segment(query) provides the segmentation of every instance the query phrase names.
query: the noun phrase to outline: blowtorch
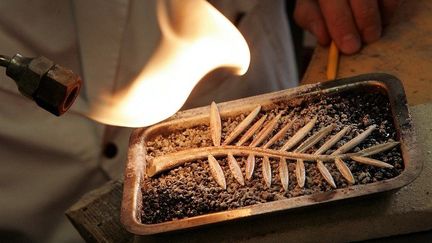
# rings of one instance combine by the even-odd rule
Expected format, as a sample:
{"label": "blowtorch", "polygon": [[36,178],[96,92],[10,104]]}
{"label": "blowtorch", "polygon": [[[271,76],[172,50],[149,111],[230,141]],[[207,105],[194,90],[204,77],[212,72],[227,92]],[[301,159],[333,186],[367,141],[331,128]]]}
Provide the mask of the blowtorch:
{"label": "blowtorch", "polygon": [[61,66],[42,56],[32,58],[26,57],[17,54],[11,57],[0,55],[0,66],[6,67],[6,74],[15,81],[21,94],[35,101],[37,105],[55,115],[59,116],[63,114],[71,107],[79,93],[82,83],[81,78],[70,70]]}

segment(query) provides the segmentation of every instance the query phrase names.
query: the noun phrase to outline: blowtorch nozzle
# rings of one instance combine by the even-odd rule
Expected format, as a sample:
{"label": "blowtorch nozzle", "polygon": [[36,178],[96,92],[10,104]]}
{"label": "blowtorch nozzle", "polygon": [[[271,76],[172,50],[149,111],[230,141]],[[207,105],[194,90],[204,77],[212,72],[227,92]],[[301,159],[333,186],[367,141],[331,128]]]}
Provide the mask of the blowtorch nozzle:
{"label": "blowtorch nozzle", "polygon": [[25,96],[33,100],[41,107],[55,115],[59,116],[66,112],[72,105],[79,93],[82,83],[81,78],[70,70],[63,67],[42,56],[32,58],[24,57],[19,54],[17,54],[11,58],[6,56],[0,56],[0,65],[6,67],[6,74],[15,81],[20,92]]}

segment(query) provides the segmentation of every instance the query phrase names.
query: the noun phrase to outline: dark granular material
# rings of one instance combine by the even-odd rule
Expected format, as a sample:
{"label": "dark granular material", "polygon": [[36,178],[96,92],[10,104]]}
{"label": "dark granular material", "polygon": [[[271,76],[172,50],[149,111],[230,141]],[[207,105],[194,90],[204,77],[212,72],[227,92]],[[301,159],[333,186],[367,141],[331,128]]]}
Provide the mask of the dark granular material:
{"label": "dark granular material", "polygon": [[[306,176],[305,188],[300,188],[297,184],[295,173],[295,161],[288,161],[289,177],[289,190],[285,191],[282,187],[278,172],[278,161],[270,159],[272,170],[272,187],[267,188],[262,176],[261,158],[257,157],[253,179],[245,181],[245,185],[241,186],[234,178],[229,169],[226,158],[218,160],[225,174],[227,185],[226,190],[222,189],[211,176],[208,163],[205,159],[190,162],[151,178],[146,177],[142,183],[142,206],[141,219],[143,223],[150,224],[179,219],[210,213],[233,209],[250,205],[327,191],[334,190],[323,178],[314,162],[305,162]],[[290,137],[312,117],[317,115],[319,120],[309,135],[332,123],[337,124],[330,137],[348,125],[352,128],[333,148],[326,152],[329,154],[373,124],[377,124],[377,129],[363,142],[351,150],[355,152],[373,145],[397,140],[397,134],[393,123],[388,97],[380,92],[365,93],[357,92],[346,93],[330,96],[319,95],[312,98],[306,98],[298,102],[278,103],[270,110],[262,111],[255,119],[259,119],[264,113],[268,115],[267,122],[282,111],[284,115],[273,134],[284,125],[290,114],[297,119],[292,128],[283,139],[274,144],[271,148],[280,148],[285,142]],[[174,132],[168,135],[155,136],[151,141],[146,141],[147,159],[161,155],[189,148],[212,146],[209,126],[202,125]],[[375,167],[357,163],[349,160],[345,160],[354,177],[357,184],[365,184],[392,178],[400,174],[403,170],[403,163],[399,146],[371,157],[393,165],[393,169]],[[222,140],[246,117],[248,113],[233,117],[222,118]],[[328,169],[333,177],[338,188],[344,188],[349,186],[336,167],[334,163],[325,163]],[[246,158],[236,157],[244,175]],[[326,137],[306,152],[311,153],[324,143],[329,137]]]}

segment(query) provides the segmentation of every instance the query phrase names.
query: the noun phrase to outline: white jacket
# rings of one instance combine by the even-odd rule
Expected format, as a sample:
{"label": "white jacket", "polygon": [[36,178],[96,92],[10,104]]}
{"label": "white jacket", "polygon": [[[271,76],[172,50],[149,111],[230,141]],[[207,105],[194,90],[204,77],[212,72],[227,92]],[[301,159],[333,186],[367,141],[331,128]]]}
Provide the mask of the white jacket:
{"label": "white jacket", "polygon": [[[75,202],[86,192],[101,185],[110,179],[120,177],[125,160],[130,129],[112,127],[99,124],[80,115],[79,111],[105,90],[110,90],[130,80],[136,72],[144,66],[159,38],[154,8],[155,0],[74,0],[45,0],[35,1],[16,0],[12,1],[0,1],[0,54],[11,55],[19,53],[25,56],[45,56],[79,74],[84,79],[84,87],[70,111],[61,117],[56,117],[38,107],[30,101],[20,95],[14,82],[5,75],[0,76],[0,238],[7,234],[11,237],[23,237],[40,242],[78,242],[79,236],[64,216],[64,211]],[[212,100],[221,101],[292,87],[297,83],[293,52],[283,0],[264,1],[242,0],[212,0],[232,21],[244,14],[238,26],[247,40],[252,53],[252,61],[248,73],[242,77],[231,78],[215,86],[202,87],[189,102],[189,106],[206,105]],[[115,144],[118,151],[112,159],[103,154],[106,143]]]}

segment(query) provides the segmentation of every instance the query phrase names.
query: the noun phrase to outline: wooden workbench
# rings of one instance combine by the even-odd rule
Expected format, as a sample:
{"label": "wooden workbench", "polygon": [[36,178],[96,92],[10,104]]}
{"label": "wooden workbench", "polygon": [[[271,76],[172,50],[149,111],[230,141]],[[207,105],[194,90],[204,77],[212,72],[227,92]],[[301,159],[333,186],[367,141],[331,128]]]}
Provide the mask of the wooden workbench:
{"label": "wooden workbench", "polygon": [[[421,231],[432,229],[432,176],[431,145],[432,137],[431,119],[432,105],[432,1],[404,1],[391,26],[387,28],[382,39],[364,48],[357,55],[341,57],[338,77],[347,77],[363,73],[384,72],[395,75],[403,81],[418,134],[419,145],[421,153],[418,158],[424,161],[424,170],[415,182],[395,193],[382,195],[364,200],[351,201],[348,203],[332,204],[306,210],[276,214],[269,217],[260,217],[238,223],[230,223],[176,233],[140,238],[149,241],[220,241],[228,239],[232,241],[321,241],[325,239],[329,241],[353,241]],[[88,194],[68,210],[66,214],[87,241],[128,242],[133,240],[133,236],[124,230],[119,221],[122,185],[121,181],[109,183],[95,191]],[[326,80],[325,73],[327,59],[327,48],[317,47],[302,82],[309,83]]]}
{"label": "wooden workbench", "polygon": [[[423,0],[419,1],[404,1],[393,20],[391,25],[386,28],[382,37],[379,41],[364,47],[358,54],[349,56],[341,55],[338,73],[337,78],[352,76],[363,73],[380,72],[384,72],[396,76],[403,81],[409,104],[414,105],[432,102],[432,1]],[[326,70],[328,47],[316,47],[310,63],[302,80],[302,84],[312,83],[326,80]]]}

